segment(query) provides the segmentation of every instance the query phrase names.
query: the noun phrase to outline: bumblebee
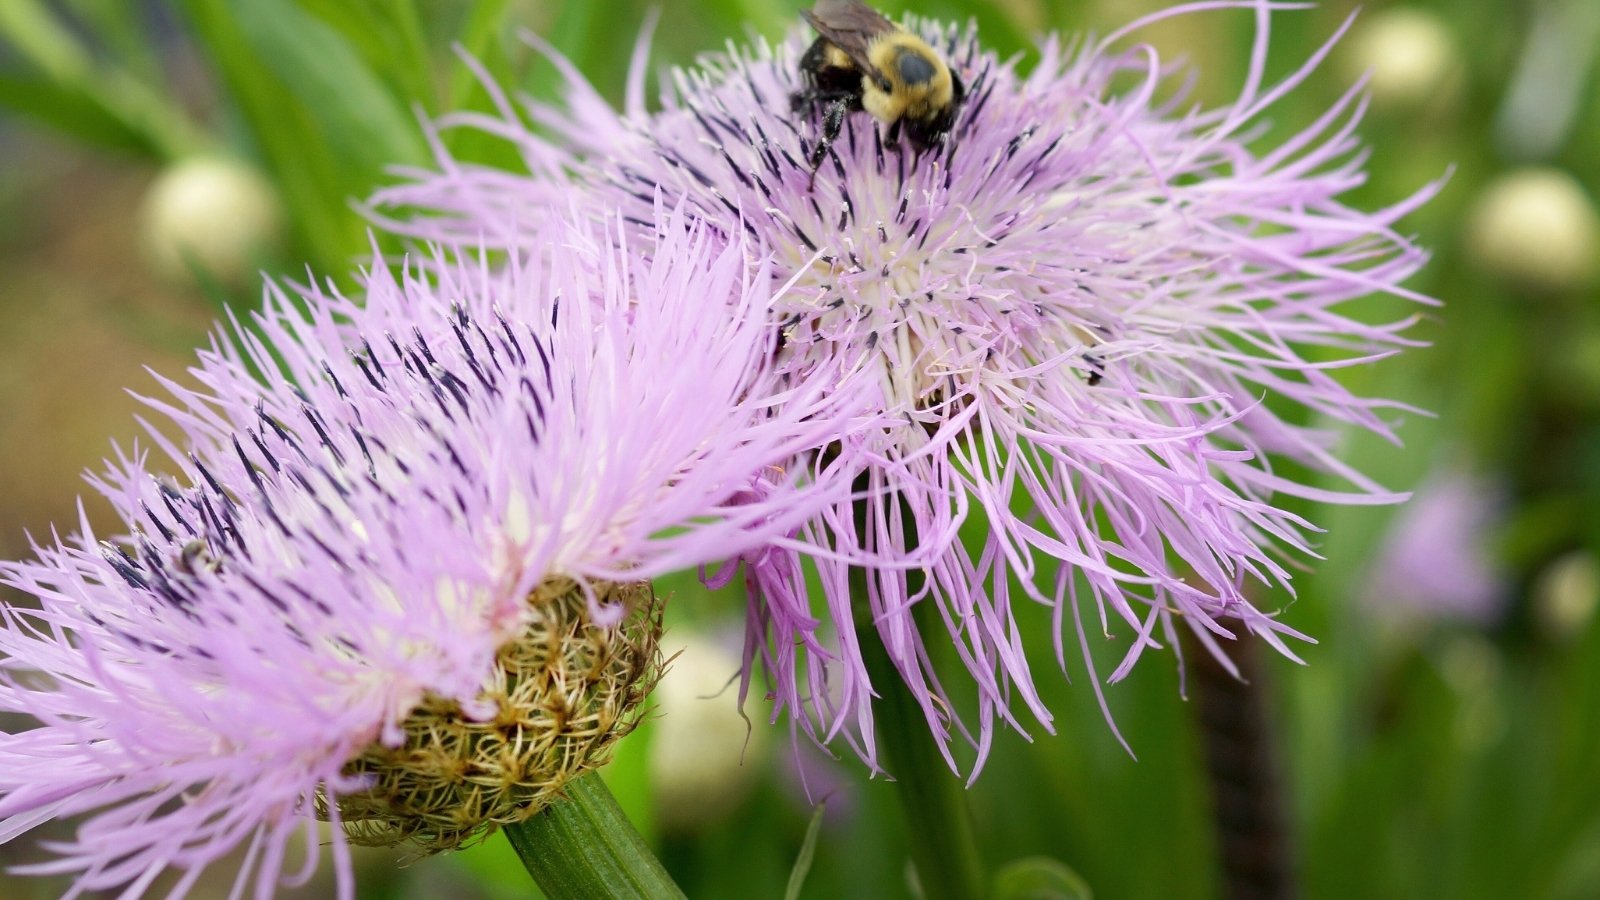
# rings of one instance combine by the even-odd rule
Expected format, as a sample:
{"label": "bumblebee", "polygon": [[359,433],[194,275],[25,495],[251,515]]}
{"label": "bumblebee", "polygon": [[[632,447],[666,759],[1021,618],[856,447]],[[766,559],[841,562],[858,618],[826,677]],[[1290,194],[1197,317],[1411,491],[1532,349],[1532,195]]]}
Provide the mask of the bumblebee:
{"label": "bumblebee", "polygon": [[819,0],[812,10],[801,14],[819,35],[801,59],[800,69],[807,88],[791,96],[793,109],[822,109],[822,135],[808,158],[813,177],[840,132],[846,113],[863,110],[890,127],[891,141],[903,133],[920,152],[941,144],[950,130],[966,93],[962,81],[930,45],[858,0]]}

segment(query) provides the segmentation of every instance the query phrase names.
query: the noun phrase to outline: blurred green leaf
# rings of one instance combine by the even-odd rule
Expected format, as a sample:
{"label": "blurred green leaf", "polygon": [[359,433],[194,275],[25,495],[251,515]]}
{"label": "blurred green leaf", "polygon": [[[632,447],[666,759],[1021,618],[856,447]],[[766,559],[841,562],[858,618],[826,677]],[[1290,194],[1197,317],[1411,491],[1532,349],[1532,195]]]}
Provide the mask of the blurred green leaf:
{"label": "blurred green leaf", "polygon": [[146,135],[132,128],[81,92],[63,87],[43,78],[0,74],[0,107],[6,108],[91,145],[108,149],[154,153],[159,152]]}
{"label": "blurred green leaf", "polygon": [[339,32],[350,43],[373,73],[384,78],[395,93],[409,102],[431,103],[437,96],[431,77],[435,70],[422,21],[412,0],[300,0],[301,7]]}
{"label": "blurred green leaf", "polygon": [[826,801],[817,805],[808,825],[804,839],[789,876],[785,892],[785,900],[798,900],[802,889],[814,859],[826,807]]}
{"label": "blurred green leaf", "polygon": [[241,116],[288,204],[301,246],[297,252],[328,272],[342,272],[368,248],[365,223],[350,209],[350,203],[371,193],[389,165],[420,161],[425,155],[418,125],[404,110],[403,105],[338,31],[288,0],[182,0],[195,34],[226,81]]}
{"label": "blurred green leaf", "polygon": [[392,17],[402,50],[391,55],[392,59],[407,61],[404,71],[412,74],[410,96],[413,101],[420,102],[435,96],[430,75],[435,71],[423,23],[414,0],[386,0],[392,11]]}
{"label": "blurred green leaf", "polygon": [[1500,534],[1497,549],[1501,558],[1517,570],[1527,570],[1550,558],[1564,548],[1577,528],[1593,511],[1586,506],[1582,497],[1575,496],[1548,496],[1531,499],[1510,510]]}
{"label": "blurred green leaf", "polygon": [[749,28],[760,34],[774,34],[798,19],[795,6],[770,0],[733,0],[729,5],[729,15],[744,20]]}
{"label": "blurred green leaf", "polygon": [[90,59],[78,42],[49,11],[35,0],[0,0],[0,33],[33,63],[57,81],[74,81],[82,77],[90,67]]}
{"label": "blurred green leaf", "polygon": [[[515,68],[507,48],[522,45],[514,35],[516,26],[512,0],[483,0],[470,8],[459,28],[458,39],[452,45],[446,68],[448,75],[444,112],[468,110],[487,111],[493,109],[488,93],[476,72],[460,57],[463,53],[490,74],[501,88],[511,90],[517,83]],[[452,155],[463,160],[518,170],[522,164],[518,151],[506,142],[474,129],[456,128],[444,132],[441,137]]]}
{"label": "blurred green leaf", "polygon": [[94,39],[115,55],[121,64],[139,73],[142,78],[153,80],[161,76],[158,44],[147,31],[144,13],[148,10],[144,4],[127,0],[64,0],[77,18],[93,35]]}
{"label": "blurred green leaf", "polygon": [[1034,857],[1013,861],[1001,867],[995,876],[994,900],[1092,900],[1093,894],[1089,886],[1077,872],[1057,860],[1041,857]]}
{"label": "blurred green leaf", "polygon": [[281,85],[298,98],[316,123],[314,136],[326,142],[336,158],[345,159],[375,173],[391,163],[420,162],[426,157],[416,123],[405,111],[405,105],[390,92],[338,31],[286,0],[227,0],[227,6],[236,18],[240,34],[263,63],[280,79]]}
{"label": "blurred green leaf", "polygon": [[[472,5],[461,30],[457,44],[466,55],[481,62],[490,63],[489,54],[497,38],[504,37],[509,30],[508,13],[511,0],[483,0]],[[476,97],[483,96],[482,87],[473,72],[458,59],[451,57],[448,97],[449,110],[468,108]]]}
{"label": "blurred green leaf", "polygon": [[340,271],[348,255],[356,251],[361,231],[352,228],[339,171],[326,146],[305,138],[318,132],[308,113],[281,89],[271,69],[253,52],[230,8],[230,0],[182,0],[195,34],[229,88],[243,123],[247,125],[286,201],[304,253],[331,271]]}
{"label": "blurred green leaf", "polygon": [[[582,72],[592,81],[598,78],[597,66],[591,64],[592,59],[606,52],[615,33],[599,27],[604,22],[616,22],[615,11],[604,11],[600,4],[574,3],[564,5],[559,12],[548,39]],[[549,84],[559,84],[558,75],[548,71]],[[619,67],[611,66],[612,71],[617,71]]]}
{"label": "blurred green leaf", "polygon": [[[140,136],[136,142],[121,145],[145,150],[172,159],[198,148],[202,141],[181,110],[164,94],[153,90],[114,65],[97,65],[89,53],[55,16],[32,0],[0,0],[0,37],[4,37],[50,81],[39,81],[41,96],[13,98],[8,104],[40,121],[73,134],[101,140],[118,129]],[[105,119],[114,120],[120,128],[108,128]],[[89,112],[91,107],[99,107],[99,115]],[[58,103],[63,109],[50,108]]]}

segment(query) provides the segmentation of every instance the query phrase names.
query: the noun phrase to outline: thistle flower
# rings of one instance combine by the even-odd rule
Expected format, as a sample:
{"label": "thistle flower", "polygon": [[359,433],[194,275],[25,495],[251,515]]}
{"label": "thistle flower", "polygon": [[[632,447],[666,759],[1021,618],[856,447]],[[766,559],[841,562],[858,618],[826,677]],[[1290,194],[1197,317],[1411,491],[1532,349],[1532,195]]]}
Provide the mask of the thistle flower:
{"label": "thistle flower", "polygon": [[[641,219],[659,196],[680,203],[778,260],[773,277],[796,285],[768,310],[782,341],[777,366],[793,385],[860,368],[866,404],[895,418],[871,438],[844,445],[827,464],[855,469],[875,499],[843,502],[801,531],[805,541],[883,559],[854,590],[845,564],[819,556],[813,593],[794,559],[767,553],[751,566],[750,656],[767,669],[776,706],[822,742],[841,737],[875,765],[870,684],[858,630],[875,629],[945,750],[958,730],[984,757],[995,722],[1052,724],[1037,691],[1013,604],[1033,601],[1054,610],[1056,663],[1065,669],[1070,642],[1093,671],[1086,632],[1120,621],[1132,637],[1110,680],[1121,679],[1145,650],[1172,642],[1181,623],[1226,663],[1221,642],[1252,633],[1292,657],[1283,636],[1303,637],[1249,599],[1260,587],[1289,585],[1288,554],[1312,554],[1311,524],[1285,507],[1296,500],[1383,504],[1400,499],[1338,459],[1335,427],[1353,424],[1394,440],[1388,402],[1355,396],[1328,373],[1396,353],[1411,317],[1375,326],[1345,315],[1343,303],[1377,292],[1427,303],[1401,284],[1425,258],[1394,226],[1438,187],[1372,213],[1351,209],[1340,197],[1366,180],[1354,129],[1365,106],[1358,84],[1307,128],[1257,151],[1265,112],[1323,62],[1340,33],[1283,82],[1265,85],[1270,15],[1288,4],[1221,0],[1176,7],[1099,40],[1044,41],[1031,74],[983,49],[974,31],[913,19],[908,24],[946,57],[968,90],[946,144],[920,155],[864,114],[853,114],[813,182],[806,160],[822,126],[815,114],[790,108],[808,32],[711,57],[674,74],[659,111],[646,111],[641,48],[622,112],[613,111],[557,56],[572,82],[564,107],[497,97],[502,116],[451,116],[443,127],[478,127],[515,143],[528,167],[520,175],[439,157],[439,168],[379,194],[373,204],[419,238],[520,247],[552,198],[584,189],[594,205]],[[1224,6],[1253,9],[1258,26],[1246,81],[1235,102],[1209,110],[1188,101],[1183,69],[1124,39],[1155,18]],[[976,684],[976,710],[960,716],[934,670],[935,642],[949,644]],[[1273,456],[1311,472],[1306,482],[1278,469]],[[964,522],[976,533],[969,547],[956,538]]]}
{"label": "thistle flower", "polygon": [[36,560],[0,564],[0,582],[32,594],[39,606],[0,609],[0,710],[33,716],[38,726],[0,737],[0,837],[10,839],[52,818],[86,816],[76,836],[31,872],[77,875],[75,892],[124,885],[135,895],[173,868],[179,896],[223,853],[246,849],[235,892],[270,896],[297,832],[314,866],[324,817],[337,825],[333,843],[341,897],[353,895],[347,844],[409,841],[426,851],[450,847],[537,811],[567,780],[605,760],[608,744],[631,726],[660,665],[651,577],[780,541],[826,499],[827,484],[801,486],[772,466],[842,427],[820,390],[781,389],[765,366],[772,338],[762,326],[771,272],[745,267],[744,252],[671,215],[652,236],[658,255],[644,263],[605,229],[547,229],[546,250],[492,270],[481,260],[436,258],[433,278],[374,269],[359,303],[326,289],[272,290],[254,331],[236,323],[201,354],[195,390],[164,380],[170,399],[148,399],[183,435],[149,434],[182,473],[175,481],[151,475],[144,452],[123,453],[95,484],[121,515],[127,534],[102,541],[84,519],[77,538],[36,547]]}

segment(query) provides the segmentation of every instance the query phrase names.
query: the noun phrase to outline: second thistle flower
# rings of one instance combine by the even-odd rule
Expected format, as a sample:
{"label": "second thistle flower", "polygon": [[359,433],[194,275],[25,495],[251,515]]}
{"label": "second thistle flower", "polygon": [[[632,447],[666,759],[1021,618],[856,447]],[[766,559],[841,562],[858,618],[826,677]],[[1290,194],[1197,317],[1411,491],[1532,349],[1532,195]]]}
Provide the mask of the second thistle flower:
{"label": "second thistle flower", "polygon": [[[822,461],[857,473],[873,500],[846,499],[802,529],[811,543],[879,559],[856,588],[839,558],[820,557],[813,581],[775,555],[752,567],[751,656],[766,664],[776,704],[822,741],[842,736],[872,762],[872,684],[860,645],[881,640],[942,744],[959,732],[984,755],[996,722],[1052,724],[1036,686],[1013,604],[1041,603],[1054,611],[1054,662],[1065,669],[1070,647],[1093,670],[1087,635],[1119,625],[1129,641],[1110,681],[1185,627],[1224,662],[1226,642],[1253,634],[1287,653],[1294,631],[1251,597],[1290,580],[1284,552],[1310,554],[1312,528],[1283,498],[1367,504],[1399,499],[1339,459],[1335,426],[1361,427],[1393,439],[1392,403],[1353,395],[1329,371],[1376,360],[1406,347],[1409,316],[1374,326],[1345,314],[1346,303],[1377,292],[1428,302],[1402,285],[1426,257],[1396,227],[1436,186],[1374,213],[1352,209],[1343,196],[1363,182],[1359,86],[1303,130],[1266,149],[1253,145],[1266,111],[1313,72],[1333,42],[1279,84],[1265,81],[1273,5],[1243,1],[1179,7],[1156,16],[1229,5],[1254,11],[1258,28],[1244,85],[1234,100],[1209,110],[1187,100],[1181,69],[1130,38],[1143,22],[1101,41],[1046,41],[1029,73],[985,50],[975,32],[919,20],[906,24],[946,60],[966,91],[946,140],[923,153],[863,112],[851,113],[813,180],[809,159],[827,122],[790,99],[807,88],[800,62],[813,34],[715,56],[674,74],[662,110],[647,111],[637,72],[624,111],[613,112],[575,75],[566,107],[530,106],[549,139],[526,125],[507,102],[495,132],[515,140],[531,170],[521,177],[441,159],[441,170],[377,198],[415,213],[406,229],[431,239],[521,246],[526,223],[566,190],[587,190],[597,205],[638,218],[662,196],[718,223],[724,236],[773,253],[777,280],[795,285],[769,308],[769,324],[782,336],[777,368],[794,385],[862,370],[862,400],[894,421]],[[932,661],[941,654],[958,658],[976,685],[976,715],[960,716]],[[1283,473],[1274,457],[1312,475],[1304,481]],[[964,544],[956,531],[973,519],[980,535]]]}

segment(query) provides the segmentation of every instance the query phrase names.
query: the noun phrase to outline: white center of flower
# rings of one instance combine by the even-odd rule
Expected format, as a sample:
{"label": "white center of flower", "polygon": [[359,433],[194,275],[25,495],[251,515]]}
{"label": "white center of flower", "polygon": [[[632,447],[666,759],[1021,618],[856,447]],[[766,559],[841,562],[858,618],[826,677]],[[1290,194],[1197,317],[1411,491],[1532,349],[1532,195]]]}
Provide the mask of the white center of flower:
{"label": "white center of flower", "polygon": [[[925,408],[958,391],[957,384],[975,378],[996,353],[1015,351],[1041,323],[1040,311],[1026,293],[1029,269],[1003,265],[982,252],[996,243],[966,206],[920,202],[913,196],[928,179],[901,180],[858,158],[840,190],[838,182],[824,173],[800,210],[790,210],[797,233],[779,246],[780,277],[794,277],[794,288],[775,305],[783,333],[784,354],[801,365],[846,353],[878,366],[888,401],[902,407]],[[938,177],[940,161],[924,158],[920,162]]]}

